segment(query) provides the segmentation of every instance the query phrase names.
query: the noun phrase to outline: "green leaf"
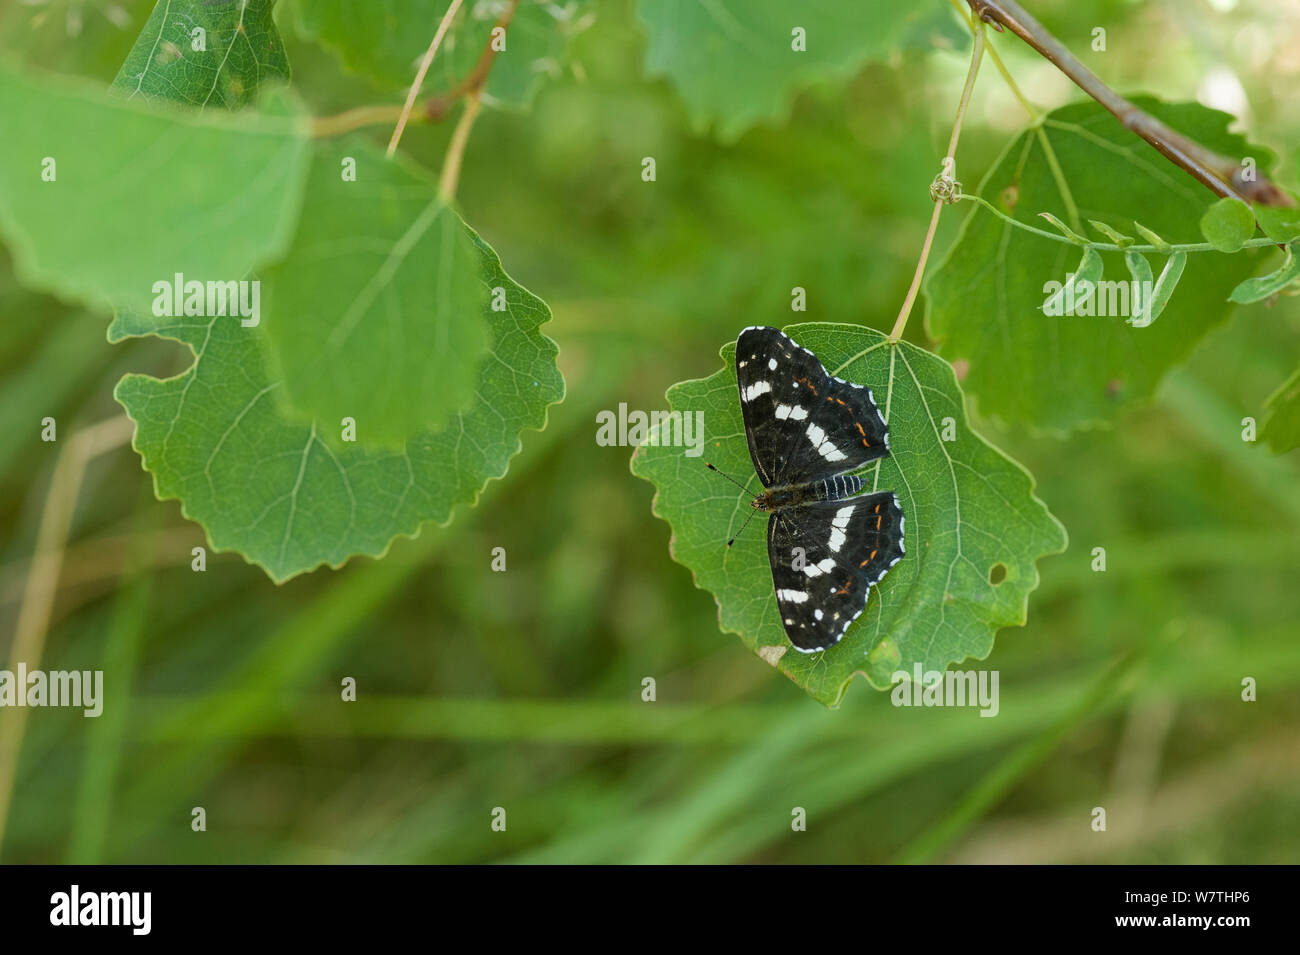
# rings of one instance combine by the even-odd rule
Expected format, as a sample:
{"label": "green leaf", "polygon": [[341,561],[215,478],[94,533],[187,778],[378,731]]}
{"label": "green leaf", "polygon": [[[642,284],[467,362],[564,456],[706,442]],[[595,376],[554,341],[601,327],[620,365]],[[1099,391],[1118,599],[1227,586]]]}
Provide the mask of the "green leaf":
{"label": "green leaf", "polygon": [[428,47],[442,17],[448,9],[449,0],[368,0],[364,4],[352,0],[312,0],[295,5],[299,30],[305,36],[332,50],[349,69],[365,76],[382,86],[394,88],[409,87],[415,75],[419,61]]}
{"label": "green leaf", "polygon": [[[347,67],[385,88],[408,88],[448,6],[448,0],[314,0],[296,6],[300,31],[335,52]],[[550,0],[522,0],[507,30],[505,48],[496,54],[484,92],[485,103],[515,108],[528,107],[547,77],[561,72],[572,36],[585,24],[590,0],[558,4]],[[433,62],[424,93],[431,96],[450,89],[470,72],[487,44],[492,28],[508,5],[506,0],[482,0],[462,4]]]}
{"label": "green leaf", "polygon": [[[436,198],[436,184],[402,159],[387,160],[381,150],[356,136],[318,147],[308,180],[298,231],[285,258],[263,272],[265,326],[273,379],[284,383],[279,397],[301,420],[336,423],[344,417],[354,417],[361,443],[397,447],[418,430],[442,426],[453,413],[467,408],[474,400],[479,368],[490,344],[483,314],[490,309],[490,287],[483,284],[478,255],[458,214]],[[344,181],[340,168],[348,159],[355,161],[356,181]]]}
{"label": "green leaf", "polygon": [[1200,228],[1207,241],[1221,252],[1234,253],[1240,250],[1253,235],[1255,230],[1255,220],[1249,205],[1237,198],[1225,197],[1212,204],[1201,219]]}
{"label": "green leaf", "polygon": [[1273,451],[1280,454],[1300,447],[1300,368],[1267,400],[1267,413],[1260,433],[1268,442]]}
{"label": "green leaf", "polygon": [[175,101],[199,108],[211,106],[236,109],[254,101],[265,83],[289,80],[289,64],[273,16],[274,0],[234,0],[218,4],[207,0],[159,0],[111,86],[131,99]]}
{"label": "green leaf", "polygon": [[1155,246],[1158,251],[1169,253],[1171,250],[1171,246],[1165,239],[1153,231],[1147,228],[1138,222],[1134,221],[1135,230],[1149,243]]}
{"label": "green leaf", "polygon": [[1150,298],[1154,288],[1154,276],[1148,260],[1139,252],[1128,250],[1125,254],[1125,260],[1133,286],[1134,291],[1139,297],[1139,303],[1132,305],[1133,316],[1128,319],[1128,323],[1142,327],[1148,326],[1154,318]]}
{"label": "green leaf", "polygon": [[1245,280],[1231,292],[1230,301],[1245,304],[1257,302],[1266,299],[1280,291],[1300,277],[1300,260],[1294,255],[1294,245],[1287,245],[1284,261],[1278,269],[1266,275]]}
{"label": "green leaf", "polygon": [[[1144,308],[1142,317],[1143,327],[1149,326],[1165,309],[1180,281],[1187,261],[1187,253],[1180,251],[1171,254],[1155,284],[1151,297],[1149,308]],[[1135,327],[1139,327],[1137,322],[1133,322]]]}
{"label": "green leaf", "polygon": [[[157,111],[84,84],[29,78],[0,63],[0,116],[4,117],[5,146],[0,152],[0,230],[14,254],[16,271],[26,284],[101,307],[124,307],[148,316],[155,282],[170,279],[177,271],[194,280],[235,280],[284,250],[293,231],[308,161],[307,120],[286,90],[274,91],[262,109],[237,113]],[[42,180],[47,158],[54,161],[55,181]]]}
{"label": "green leaf", "polygon": [[813,350],[833,374],[871,387],[889,426],[892,455],[862,471],[868,490],[895,490],[905,515],[906,555],[870,594],[866,610],[838,645],[820,654],[792,653],[779,620],[762,528],[755,525],[728,550],[723,544],[738,531],[748,511],[749,497],[705,468],[705,460],[759,489],[750,463],[737,395],[733,341],[722,348],[723,368],[708,378],[674,385],[666,394],[672,410],[704,412],[705,457],[687,457],[681,448],[646,444],[634,454],[631,471],[656,485],[654,512],[672,526],[672,556],[691,570],[697,585],[717,598],[721,629],[739,634],[744,643],[824,704],[838,704],[854,674],[861,672],[875,688],[887,688],[895,671],[942,670],[952,663],[989,655],[997,629],[1026,622],[1027,596],[1038,585],[1037,559],[1065,549],[1066,532],[1034,494],[1033,479],[1024,469],[970,430],[953,368],[938,357],[904,341],[892,346],[883,334],[857,325],[805,324],[785,329],[799,343]]}
{"label": "green leaf", "polygon": [[490,356],[479,371],[478,400],[470,410],[455,415],[448,427],[416,434],[401,451],[386,451],[325,440],[339,431],[335,420],[304,424],[285,418],[276,399],[280,385],[265,374],[256,329],[242,327],[238,319],[185,317],[162,329],[128,314],[119,314],[110,330],[111,341],[151,333],[186,343],[196,355],[192,367],[167,380],[132,373],[120,381],[114,394],[137,425],[134,446],[153,475],[158,498],[180,498],[185,516],[202,524],[215,550],[237,550],[279,582],[324,563],[337,567],[355,555],[381,556],[396,535],[414,535],[423,521],[449,522],[455,505],[473,504],[488,480],[504,476],[524,428],[541,429],[549,406],[563,398],[564,382],[555,363],[556,347],[538,331],[551,316],[545,304],[506,276],[495,253],[475,235],[483,283],[505,288],[506,310],[483,312],[492,340]]}
{"label": "green leaf", "polygon": [[[1256,267],[1257,249],[1230,257],[1204,252],[1169,304],[1178,320],[1139,328],[1118,284],[1095,303],[1114,315],[1088,317],[1043,315],[1044,284],[1059,279],[1076,253],[1073,246],[1024,231],[973,203],[957,239],[927,284],[927,326],[945,358],[970,362],[963,386],[986,414],[1058,432],[1113,418],[1127,403],[1149,397],[1166,371],[1186,357],[1201,337],[1228,316],[1227,293]],[[1134,229],[1152,241],[1201,242],[1198,224],[1211,195],[1204,187],[1168,162],[1097,104],[1083,102],[1054,111],[1011,143],[980,186],[980,196],[1025,224],[1035,224],[1038,212],[1049,211],[1072,224],[1079,209],[1096,220],[1145,222]],[[1170,105],[1139,97],[1138,104],[1177,129],[1223,154],[1260,156],[1261,168],[1272,162],[1268,152],[1226,132],[1231,117],[1196,104]],[[1107,275],[1125,275],[1123,252],[1101,251]],[[1009,209],[1003,195],[1015,197]]]}
{"label": "green leaf", "polygon": [[1039,216],[1046,220],[1067,238],[1076,244],[1083,245],[1087,244],[1088,240],[1072,230],[1063,222],[1058,217],[1047,212],[1040,212]]}
{"label": "green leaf", "polygon": [[1108,238],[1111,241],[1123,249],[1137,241],[1132,237],[1119,232],[1107,224],[1097,220],[1089,220],[1089,224],[1096,230]]}
{"label": "green leaf", "polygon": [[[529,107],[547,78],[561,75],[568,58],[568,50],[572,37],[590,22],[588,0],[560,4],[550,0],[522,0],[507,29],[505,48],[496,53],[483,94],[485,103],[515,109]],[[487,46],[499,15],[507,6],[505,0],[465,5],[454,22],[447,49],[437,55],[431,75],[442,75],[441,89],[451,88],[472,70]]]}
{"label": "green leaf", "polygon": [[1259,205],[1254,207],[1254,215],[1265,235],[1279,243],[1287,243],[1300,237],[1300,209],[1289,207]]}
{"label": "green leaf", "polygon": [[1103,264],[1100,254],[1093,247],[1085,247],[1080,262],[1073,273],[1069,275],[1066,282],[1043,304],[1042,310],[1046,316],[1057,316],[1072,313],[1095,296],[1097,289],[1097,284],[1103,276]]}
{"label": "green leaf", "polygon": [[[794,92],[820,80],[847,78],[870,59],[883,57],[920,11],[906,11],[906,5],[882,0],[827,0],[795,4],[783,0],[638,0],[636,10],[647,34],[646,75],[667,77],[682,96],[693,125],[702,130],[716,124],[720,139],[732,141],[755,123],[780,120],[787,112]],[[794,50],[796,28],[804,30],[806,50]]]}

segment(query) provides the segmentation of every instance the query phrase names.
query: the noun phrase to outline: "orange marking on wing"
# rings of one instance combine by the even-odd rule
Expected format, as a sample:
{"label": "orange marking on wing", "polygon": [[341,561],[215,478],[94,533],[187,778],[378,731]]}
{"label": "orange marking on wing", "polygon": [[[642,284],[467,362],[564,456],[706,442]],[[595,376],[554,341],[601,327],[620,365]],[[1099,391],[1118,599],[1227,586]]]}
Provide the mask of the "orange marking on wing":
{"label": "orange marking on wing", "polygon": [[861,562],[859,566],[862,567],[866,566],[870,561],[874,559],[878,551],[873,549],[869,558]]}
{"label": "orange marking on wing", "polygon": [[848,590],[852,582],[853,581],[849,580],[840,589],[834,592],[837,595],[848,595]]}
{"label": "orange marking on wing", "polygon": [[876,528],[879,532],[881,525],[882,517],[878,515],[877,518],[877,528]]}

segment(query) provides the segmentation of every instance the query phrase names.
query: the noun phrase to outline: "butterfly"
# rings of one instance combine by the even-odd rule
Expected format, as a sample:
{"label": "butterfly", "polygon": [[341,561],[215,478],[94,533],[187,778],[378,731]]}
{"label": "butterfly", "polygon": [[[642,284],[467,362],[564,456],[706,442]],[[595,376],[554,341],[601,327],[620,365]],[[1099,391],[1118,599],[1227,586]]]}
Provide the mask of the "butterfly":
{"label": "butterfly", "polygon": [[740,405],[752,463],[765,490],[750,502],[755,511],[768,513],[767,546],[778,610],[789,641],[800,652],[813,653],[834,646],[866,607],[870,589],[904,556],[904,514],[893,492],[861,494],[865,481],[852,472],[890,454],[888,428],[869,388],[831,376],[816,356],[773,327],[747,327],[737,337],[736,368]]}

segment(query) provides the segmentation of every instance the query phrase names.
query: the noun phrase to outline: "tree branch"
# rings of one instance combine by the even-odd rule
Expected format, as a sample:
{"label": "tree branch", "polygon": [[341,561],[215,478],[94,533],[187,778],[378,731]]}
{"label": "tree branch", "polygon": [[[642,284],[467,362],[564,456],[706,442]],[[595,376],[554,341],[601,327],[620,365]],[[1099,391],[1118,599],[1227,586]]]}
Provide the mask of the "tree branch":
{"label": "tree branch", "polygon": [[1169,127],[1112,90],[1084,65],[1062,44],[1014,0],[968,0],[974,15],[1001,32],[1005,26],[1023,40],[1117,118],[1124,127],[1132,131],[1219,196],[1239,198],[1259,205],[1294,206],[1295,202],[1285,191],[1262,175],[1251,181],[1243,179],[1243,168],[1238,160],[1218,154]]}

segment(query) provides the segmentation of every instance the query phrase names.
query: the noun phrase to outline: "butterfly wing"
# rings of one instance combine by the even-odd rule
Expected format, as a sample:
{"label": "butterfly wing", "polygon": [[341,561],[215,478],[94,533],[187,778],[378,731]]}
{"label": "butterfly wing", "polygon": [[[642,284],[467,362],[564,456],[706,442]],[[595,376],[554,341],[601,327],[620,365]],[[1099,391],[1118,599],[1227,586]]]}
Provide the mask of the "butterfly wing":
{"label": "butterfly wing", "polygon": [[858,468],[889,453],[887,427],[869,388],[830,376],[815,355],[773,327],[744,328],[737,340],[737,379],[745,430],[754,467],[765,487],[797,483],[808,483]]}
{"label": "butterfly wing", "polygon": [[888,491],[835,501],[824,501],[783,510],[770,515],[768,527],[768,549],[778,610],[790,644],[802,652],[816,652],[835,645],[865,607],[870,590],[904,554],[904,517],[896,496]]}

